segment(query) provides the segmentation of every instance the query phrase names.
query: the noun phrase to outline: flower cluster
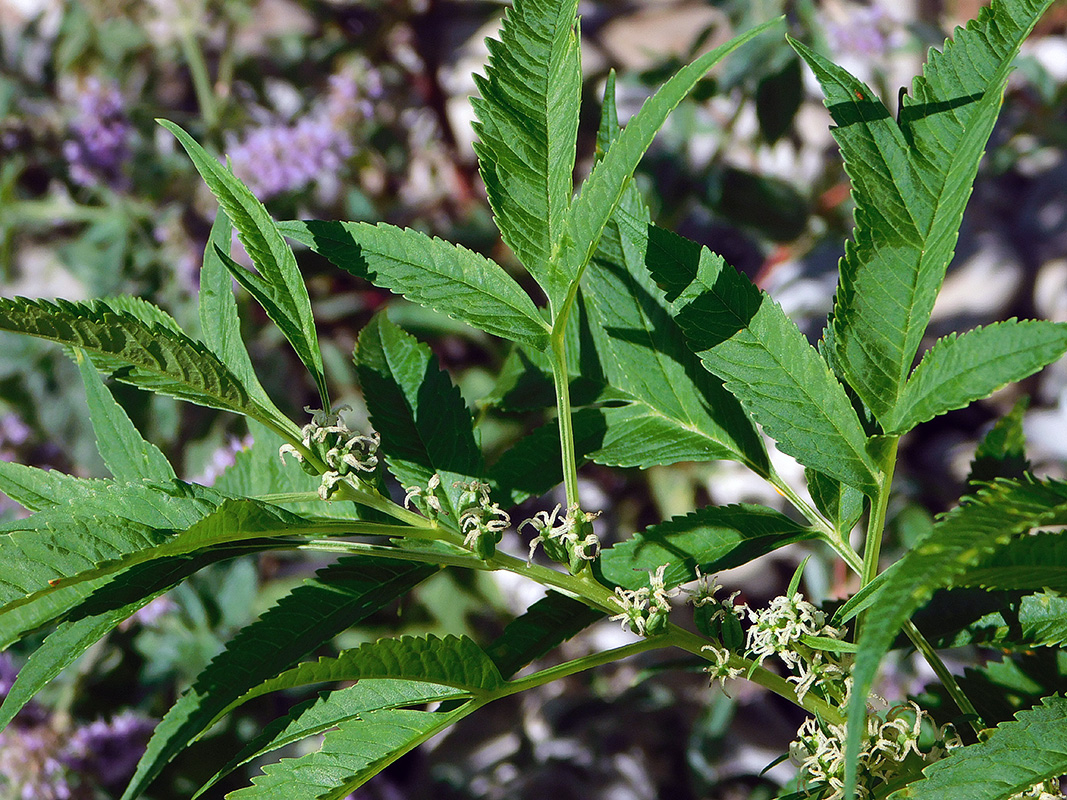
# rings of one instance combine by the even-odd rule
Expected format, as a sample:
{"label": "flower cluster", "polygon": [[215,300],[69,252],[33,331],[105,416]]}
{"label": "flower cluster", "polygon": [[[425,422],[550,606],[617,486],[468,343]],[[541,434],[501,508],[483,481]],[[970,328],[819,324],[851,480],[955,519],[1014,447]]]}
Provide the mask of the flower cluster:
{"label": "flower cluster", "polygon": [[481,559],[491,558],[495,553],[496,544],[500,541],[504,532],[511,524],[510,516],[495,503],[491,502],[488,485],[478,481],[456,482],[454,486],[462,489],[458,505],[460,509],[459,524],[465,536],[464,545],[470,548]]}
{"label": "flower cluster", "polygon": [[[319,495],[324,500],[329,498],[338,484],[347,476],[362,472],[374,472],[378,464],[377,450],[380,444],[380,435],[375,432],[368,436],[350,430],[341,417],[341,410],[350,410],[348,406],[340,406],[329,412],[305,407],[305,411],[312,415],[312,421],[302,429],[302,445],[314,454],[329,468],[322,474],[322,482],[319,488]],[[302,453],[291,444],[283,444],[278,453],[283,460],[286,453],[293,455],[308,472],[315,472]]]}
{"label": "flower cluster", "polygon": [[825,615],[804,599],[798,591],[790,597],[782,596],[774,598],[766,609],[758,612],[748,611],[753,624],[748,631],[747,649],[759,664],[769,655],[777,655],[794,674],[787,679],[797,684],[797,693],[800,700],[813,686],[818,685],[822,696],[840,701],[847,695],[850,656],[842,656],[829,650],[812,647],[809,642],[812,637],[835,640],[842,640],[842,632],[826,624]]}
{"label": "flower cluster", "polygon": [[448,515],[436,493],[441,483],[441,478],[436,472],[429,480],[426,487],[415,486],[405,487],[404,507],[409,508],[413,505],[425,516],[430,519],[436,519],[440,514]]}
{"label": "flower cluster", "polygon": [[[875,788],[908,772],[916,772],[944,756],[946,752],[963,744],[950,725],[936,728],[933,744],[924,751],[919,746],[919,738],[928,715],[915,703],[909,702],[891,708],[881,714],[869,712],[857,762],[857,782],[856,797],[864,800],[873,796]],[[846,724],[836,725],[809,718],[800,728],[796,739],[790,747],[790,758],[800,769],[802,786],[825,787],[824,800],[837,800],[843,796],[844,785]]]}
{"label": "flower cluster", "polygon": [[572,504],[563,518],[558,518],[563,505],[557,504],[552,511],[540,511],[519,525],[519,531],[529,525],[537,533],[530,545],[528,561],[532,561],[537,545],[542,545],[550,558],[561,563],[567,563],[572,574],[577,574],[600,555],[601,547],[599,539],[593,531],[591,523],[599,516],[599,512],[582,512],[577,504]]}
{"label": "flower cluster", "polygon": [[70,126],[71,136],[63,145],[63,153],[69,165],[71,179],[81,186],[94,186],[103,182],[114,185],[120,183],[122,166],[131,158],[131,140],[133,129],[126,115],[123,98],[116,84],[103,82],[95,76],[87,79],[80,85],[75,100],[76,112]]}
{"label": "flower cluster", "polygon": [[733,662],[734,653],[742,649],[744,640],[741,622],[748,612],[747,604],[735,604],[739,591],[734,592],[724,599],[718,599],[716,595],[723,587],[716,582],[714,576],[710,578],[697,569],[697,588],[684,590],[690,596],[688,602],[694,606],[694,620],[699,630],[706,635],[719,641],[720,645],[706,645],[701,649],[714,655],[715,663],[705,670],[713,679],[725,684],[726,680],[736,678],[743,674],[743,670]]}
{"label": "flower cluster", "polygon": [[649,572],[649,585],[631,591],[617,586],[613,599],[622,611],[611,617],[611,621],[621,621],[623,627],[643,636],[654,636],[666,631],[670,609],[670,598],[678,594],[678,590],[666,590],[664,574],[667,564]]}

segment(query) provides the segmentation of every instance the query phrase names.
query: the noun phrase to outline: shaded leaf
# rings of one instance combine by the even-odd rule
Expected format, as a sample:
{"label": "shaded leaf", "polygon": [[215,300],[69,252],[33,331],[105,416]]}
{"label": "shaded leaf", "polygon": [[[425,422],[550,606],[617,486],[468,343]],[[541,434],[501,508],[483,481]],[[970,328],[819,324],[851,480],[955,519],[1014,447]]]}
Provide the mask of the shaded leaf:
{"label": "shaded leaf", "polygon": [[510,622],[505,628],[504,632],[486,648],[487,655],[493,660],[502,676],[509,678],[529,663],[545,654],[604,616],[603,612],[550,589],[544,597],[533,604],[521,615]]}
{"label": "shaded leaf", "polygon": [[696,578],[696,568],[706,574],[740,565],[784,545],[816,537],[815,532],[766,507],[748,504],[707,506],[682,517],[676,517],[648,528],[602,552],[599,565],[602,578],[611,585],[633,588],[647,585],[648,572],[668,563],[664,576],[666,586],[670,587]]}
{"label": "shaded leaf", "polygon": [[664,290],[674,317],[685,334],[689,347],[701,358],[705,367],[723,379],[727,388],[780,447],[803,464],[872,495],[878,482],[872,460],[866,451],[866,437],[847,395],[820,355],[774,301],[707,248],[655,227],[649,238],[648,265],[654,279]]}
{"label": "shaded leaf", "polygon": [[463,490],[452,484],[479,478],[483,470],[481,453],[474,436],[472,418],[459,392],[439,366],[430,349],[389,321],[385,313],[378,313],[361,331],[354,354],[354,360],[372,424],[382,437],[382,448],[391,472],[404,487],[425,487],[435,473],[441,477],[440,496],[448,502],[444,509],[456,525],[460,515],[459,497]]}

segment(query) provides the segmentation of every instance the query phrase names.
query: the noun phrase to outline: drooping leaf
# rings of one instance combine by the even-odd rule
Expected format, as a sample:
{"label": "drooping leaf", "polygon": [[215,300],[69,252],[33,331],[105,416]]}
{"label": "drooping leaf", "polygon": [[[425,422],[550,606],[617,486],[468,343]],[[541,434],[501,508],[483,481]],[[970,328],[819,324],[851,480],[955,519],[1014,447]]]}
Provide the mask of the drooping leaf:
{"label": "drooping leaf", "polygon": [[614,213],[641,159],[668,116],[712,67],[739,47],[780,22],[776,18],[757,26],[704,54],[674,74],[641,108],[629,121],[614,144],[595,167],[571,205],[567,216],[567,246],[560,256],[557,269],[549,278],[548,293],[555,307],[579,278],[598,247],[603,230]]}
{"label": "drooping leaf", "polygon": [[[70,586],[61,591],[15,610],[13,616],[24,621],[26,611],[39,613],[38,626],[24,626],[24,632],[63,619],[61,623],[32,654],[20,670],[0,709],[0,730],[4,727],[30,699],[66,667],[72,664],[100,639],[147,604],[205,566],[262,550],[270,546],[264,540],[243,546],[204,550],[189,556],[173,557],[140,564],[116,575],[110,575]],[[65,592],[79,600],[57,606],[46,603],[57,599]],[[47,612],[58,607],[63,608],[63,613]],[[5,626],[9,626],[13,620],[5,619]],[[8,643],[0,642],[0,649]]]}
{"label": "drooping leaf", "polygon": [[903,95],[899,125],[869,87],[800,43],[789,40],[818,78],[836,126],[832,131],[840,146],[856,203],[854,241],[847,244],[832,321],[837,355],[849,383],[879,421],[903,418],[896,408],[954,249],[962,216],[986,142],[998,114],[1005,83],[1021,44],[1052,0],[1006,0],[984,10],[939,53],[933,50],[921,76],[914,81],[911,95]]}
{"label": "drooping leaf", "polygon": [[191,687],[167,713],[158,726],[123,797],[127,800],[140,796],[167,763],[201,733],[217,713],[254,686],[288,668],[299,659],[407,591],[436,571],[436,567],[400,561],[347,557],[321,570],[284,597],[255,622],[238,633],[223,652],[208,665]]}
{"label": "drooping leaf", "polygon": [[926,800],[957,800],[965,797],[969,800],[1003,800],[1030,788],[1040,781],[1058,777],[1067,770],[1067,698],[1046,697],[1041,705],[1018,713],[1015,720],[1001,723],[987,739],[953,752],[946,758],[932,764],[923,771],[925,777],[892,794],[890,800],[905,800],[911,798]]}
{"label": "drooping leaf", "polygon": [[124,382],[198,404],[247,415],[265,421],[269,416],[253,402],[237,377],[211,352],[202,345],[165,326],[149,327],[140,320],[126,313],[114,311],[99,300],[91,304],[54,301],[0,298],[0,329],[33,336],[86,350],[99,369],[112,371],[115,378]]}
{"label": "drooping leaf", "polygon": [[1018,322],[1013,319],[972,330],[959,336],[951,335],[940,340],[928,351],[905,385],[894,408],[882,418],[888,432],[903,434],[918,424],[948,411],[964,407],[1008,384],[1025,378],[1062,356],[1067,349],[1067,324],[1038,320]]}
{"label": "drooping leaf", "polygon": [[372,678],[360,680],[356,685],[323,693],[316,698],[297,705],[286,714],[270,723],[204,785],[194,796],[194,800],[210,788],[219,779],[241,766],[266,754],[316,735],[320,735],[340,725],[362,719],[368,712],[463,698],[467,695],[455,689],[430,683]]}
{"label": "drooping leaf", "polygon": [[253,779],[253,786],[227,794],[227,800],[341,800],[392,761],[477,708],[477,704],[471,701],[448,712],[433,712],[406,710],[382,710],[366,713],[357,719],[345,721],[325,735],[321,750],[293,759],[286,759],[264,767],[262,776]]}
{"label": "drooping leaf", "polygon": [[474,145],[487,195],[503,239],[534,278],[548,291],[551,282],[548,273],[554,250],[564,231],[566,211],[571,201],[581,90],[579,42],[576,30],[577,0],[517,0],[504,16],[499,40],[488,39],[489,58],[485,77],[475,76],[480,96],[471,100],[477,119],[473,126],[478,138]]}
{"label": "drooping leaf", "polygon": [[343,270],[404,296],[409,300],[461,320],[480,330],[540,349],[547,347],[549,328],[524,290],[496,263],[463,247],[411,230],[388,225],[345,222],[308,221],[281,223],[280,228],[285,235],[309,247]]}
{"label": "drooping leaf", "polygon": [[[174,123],[164,120],[157,121],[175,136],[237,230],[239,238],[259,274],[235,266],[227,265],[241,284],[263,305],[264,309],[290,342],[300,359],[314,378],[324,408],[330,407],[322,360],[308,293],[294,255],[263,205],[233,173],[205,151],[194,139]],[[225,252],[215,249],[226,264],[227,246]]]}
{"label": "drooping leaf", "polygon": [[122,482],[136,482],[141,480],[166,481],[177,479],[174,470],[161,451],[153,444],[145,440],[125,412],[104,385],[98,372],[91,364],[83,351],[75,349],[74,354],[85,388],[92,424],[96,435],[98,450],[115,479]]}
{"label": "drooping leaf", "polygon": [[875,468],[866,448],[866,437],[848,397],[819,354],[773,300],[707,248],[655,227],[650,234],[647,260],[652,276],[664,290],[675,320],[685,334],[689,346],[701,359],[706,368],[723,379],[727,388],[780,447],[803,464],[871,495],[878,482]]}
{"label": "drooping leaf", "polygon": [[1067,524],[1067,485],[1053,480],[1031,481],[1001,480],[989,485],[938,520],[930,534],[920,541],[898,561],[893,574],[880,589],[875,613],[869,612],[861,628],[858,652],[853,672],[854,691],[849,710],[849,752],[858,745],[858,733],[865,711],[863,700],[868,692],[882,657],[903,625],[936,589],[950,584],[980,558],[1011,538],[1039,526]]}
{"label": "drooping leaf", "polygon": [[549,589],[545,596],[530,606],[525,613],[510,622],[502,634],[487,647],[485,652],[493,660],[503,677],[509,678],[529,663],[545,654],[604,616],[602,612],[583,603]]}
{"label": "drooping leaf", "polygon": [[447,503],[444,509],[455,524],[460,515],[459,496],[463,489],[452,484],[480,478],[483,468],[481,453],[474,436],[472,418],[462,398],[446,373],[440,370],[430,349],[389,321],[385,313],[379,313],[362,329],[355,349],[354,360],[372,424],[382,437],[382,447],[391,472],[404,487],[425,487],[435,473],[442,479],[438,495]]}
{"label": "drooping leaf", "polygon": [[632,589],[647,585],[648,573],[663,564],[668,564],[664,574],[665,585],[669,587],[694,579],[697,567],[705,574],[737,566],[784,545],[812,538],[817,534],[773,510],[759,505],[740,504],[724,506],[707,506],[682,517],[676,517],[648,528],[602,552],[599,564],[603,579],[610,584]]}
{"label": "drooping leaf", "polygon": [[218,254],[218,250],[229,256],[231,244],[231,225],[224,209],[220,207],[213,223],[205,250],[199,278],[198,311],[203,341],[238,378],[249,394],[264,408],[273,409],[274,405],[260,383],[242,339],[240,323],[229,270]]}

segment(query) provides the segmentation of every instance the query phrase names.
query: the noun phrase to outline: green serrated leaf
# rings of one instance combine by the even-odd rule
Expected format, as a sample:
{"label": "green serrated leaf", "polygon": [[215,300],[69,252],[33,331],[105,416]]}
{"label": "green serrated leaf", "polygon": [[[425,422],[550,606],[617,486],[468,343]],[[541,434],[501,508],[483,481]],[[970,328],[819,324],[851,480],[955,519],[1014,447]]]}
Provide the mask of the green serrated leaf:
{"label": "green serrated leaf", "polygon": [[349,557],[321,570],[284,597],[255,622],[238,633],[223,652],[208,665],[190,688],[167,713],[156,729],[129,785],[122,800],[139,797],[167,763],[200,734],[219,711],[254,686],[286,669],[299,659],[407,591],[437,571],[436,567],[400,561]]}
{"label": "green serrated leaf", "polygon": [[864,701],[882,658],[903,625],[936,589],[950,584],[969,567],[1000,544],[1035,527],[1067,523],[1067,484],[1051,480],[1008,481],[1000,480],[982,489],[972,498],[965,498],[963,503],[937,520],[931,533],[915,545],[895,566],[893,575],[885,581],[878,594],[877,613],[868,613],[858,643],[860,647],[853,670],[854,690],[849,708],[849,753],[858,747],[858,735],[865,713]]}
{"label": "green serrated leaf", "polygon": [[809,492],[817,508],[834,526],[837,531],[847,537],[864,512],[864,495],[859,490],[846,485],[835,479],[808,468],[805,472]]}
{"label": "green serrated leaf", "polygon": [[385,313],[378,313],[360,333],[354,356],[357,371],[372,424],[382,437],[382,448],[391,472],[404,487],[425,487],[432,476],[438,474],[441,480],[440,492],[446,502],[445,510],[453,523],[460,518],[459,497],[463,490],[452,484],[479,478],[483,472],[482,456],[474,436],[472,418],[462,398],[447,374],[439,369],[437,361],[430,349],[389,321]]}
{"label": "green serrated leaf", "polygon": [[1040,533],[1013,539],[996,548],[992,555],[980,562],[954,581],[955,586],[981,588],[991,590],[1014,590],[1030,592],[1044,590],[1067,594],[1067,538],[1061,533]]}
{"label": "green serrated leaf", "polygon": [[905,385],[894,408],[884,416],[883,423],[889,433],[903,434],[918,424],[948,411],[965,407],[975,400],[986,397],[1005,385],[1021,380],[1051,363],[1067,352],[1067,324],[1036,320],[1019,322],[1013,319],[972,330],[959,336],[951,335],[939,340],[925,355]]}
{"label": "green serrated leaf", "polygon": [[362,679],[354,686],[323,693],[318,697],[295,706],[288,714],[271,722],[203,786],[193,797],[199,797],[219,779],[241,766],[279,749],[316,735],[320,735],[340,725],[361,720],[368,712],[463,698],[465,694],[449,687],[428,683],[387,679]]}
{"label": "green serrated leaf", "polygon": [[665,585],[669,587],[694,579],[697,567],[705,574],[741,565],[780,546],[816,537],[815,532],[766,507],[748,504],[707,506],[682,517],[676,517],[651,527],[603,551],[599,563],[601,575],[609,584],[631,589],[646,585],[648,572],[668,563],[664,576]]}
{"label": "green serrated leaf", "polygon": [[1043,780],[1058,777],[1067,771],[1067,698],[1046,697],[1040,705],[1018,713],[1015,720],[1000,724],[987,739],[960,749],[923,770],[924,778],[890,795],[891,800],[911,798],[926,800],[1005,800]]}
{"label": "green serrated leaf", "polygon": [[208,154],[196,141],[177,125],[166,120],[157,121],[175,136],[237,230],[239,238],[259,274],[238,267],[235,277],[259,300],[267,300],[264,309],[286,336],[315,381],[323,407],[328,410],[330,405],[322,361],[309,297],[295,258],[266,209],[245,185],[217,160]]}
{"label": "green serrated leaf", "polygon": [[280,228],[285,235],[307,246],[348,272],[404,296],[409,300],[461,320],[483,331],[542,350],[547,347],[550,329],[525,291],[496,263],[461,246],[411,230],[388,225],[345,222],[306,221],[281,223]]}
{"label": "green serrated leaf", "polygon": [[172,467],[163,454],[155,445],[145,440],[125,412],[104,385],[97,370],[93,367],[83,351],[75,348],[74,357],[82,377],[99,452],[115,479],[122,482],[136,482],[141,480],[164,481],[173,480],[177,477]]}
{"label": "green serrated leaf", "polygon": [[[199,280],[198,311],[203,341],[237,377],[248,392],[263,408],[275,410],[275,406],[261,385],[241,336],[240,321],[234,296],[230,271],[218,254],[217,248],[228,256],[231,248],[231,225],[224,209],[220,207],[213,223],[205,250]],[[276,412],[279,418],[282,412]]]}
{"label": "green serrated leaf", "polygon": [[911,96],[903,96],[899,125],[869,87],[800,43],[789,40],[818,78],[836,126],[832,131],[841,148],[856,204],[854,241],[847,243],[833,316],[836,350],[847,381],[880,422],[904,419],[897,406],[955,246],[959,227],[984,148],[999,111],[1004,85],[1021,44],[1052,0],[1009,0],[985,9],[940,52],[932,51],[923,75],[914,81]]}
{"label": "green serrated leaf", "polygon": [[361,680],[365,678],[376,678],[420,681],[449,687],[471,694],[490,691],[503,686],[503,680],[495,665],[476,643],[467,637],[448,636],[441,638],[431,635],[424,637],[408,636],[382,639],[342,652],[336,657],[322,657],[316,661],[303,663],[253,687],[216,716],[216,720],[243,703],[269,693],[318,683]]}
{"label": "green serrated leaf", "polygon": [[594,255],[605,227],[617,208],[641,159],[668,116],[711,68],[736,49],[781,21],[777,18],[757,26],[701,56],[674,74],[641,108],[629,121],[603,159],[597,163],[568,210],[565,245],[545,288],[554,307],[561,303]]}
{"label": "green serrated leaf", "polygon": [[502,676],[509,678],[529,663],[545,654],[604,616],[603,612],[550,589],[545,596],[530,606],[525,613],[510,622],[505,628],[503,633],[486,648],[485,652],[493,660]]}
{"label": "green serrated leaf", "polygon": [[37,337],[86,350],[99,369],[112,371],[114,378],[147,389],[209,407],[232,411],[265,421],[270,416],[252,401],[238,378],[211,352],[201,344],[165,326],[149,327],[140,320],[126,313],[114,311],[100,300],[93,303],[0,298],[0,329]]}
{"label": "green serrated leaf", "polygon": [[227,794],[227,800],[341,800],[361,785],[400,754],[408,751],[477,708],[477,703],[469,702],[449,712],[434,712],[403,710],[385,710],[369,712],[358,719],[346,721],[325,735],[321,750],[295,759],[283,759],[278,763],[264,767],[262,776],[253,779],[253,786]]}
{"label": "green serrated leaf", "polygon": [[867,451],[864,430],[845,392],[820,355],[774,301],[707,248],[655,227],[650,234],[647,261],[654,280],[664,289],[674,317],[686,336],[689,347],[700,357],[705,367],[723,379],[726,387],[785,452],[812,468],[872,496],[877,486],[876,469]]}
{"label": "green serrated leaf", "polygon": [[761,475],[769,475],[769,464],[762,440],[737,400],[725,390],[720,379],[700,367],[699,359],[687,348],[681,330],[671,317],[662,294],[654,284],[645,265],[649,248],[649,211],[633,186],[622,197],[617,213],[606,226],[591,269],[583,281],[581,299],[606,385],[638,401],[629,412],[637,431],[619,443],[645,452],[639,457],[592,455],[597,462],[631,465],[667,464],[682,460],[737,460]]}
{"label": "green serrated leaf", "polygon": [[548,291],[551,283],[549,272],[554,250],[563,234],[566,211],[571,201],[582,80],[576,22],[577,0],[517,0],[505,14],[499,40],[488,39],[489,58],[485,77],[474,77],[481,97],[472,98],[477,139],[474,145],[487,195],[503,239],[534,278]]}
{"label": "green serrated leaf", "polygon": [[27,519],[0,525],[0,631],[6,631],[5,616],[17,607],[63,587],[119,570],[121,564],[152,548],[165,546],[173,536],[172,530],[188,528],[213,511],[218,502],[217,494],[199,487],[175,481],[168,485],[133,484],[121,487],[107,484],[96,490],[87,490],[69,505],[40,512]]}
{"label": "green serrated leaf", "polygon": [[45,470],[0,459],[0,490],[27,509],[33,511],[51,508],[83,495],[111,484],[111,481],[79,478],[65,474],[57,470]]}

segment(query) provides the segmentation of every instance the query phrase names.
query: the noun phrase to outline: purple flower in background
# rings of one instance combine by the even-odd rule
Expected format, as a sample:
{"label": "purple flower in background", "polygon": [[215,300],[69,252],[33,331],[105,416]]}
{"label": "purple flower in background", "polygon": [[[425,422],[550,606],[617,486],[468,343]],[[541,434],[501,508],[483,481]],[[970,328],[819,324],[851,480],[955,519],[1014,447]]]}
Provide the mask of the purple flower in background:
{"label": "purple flower in background", "polygon": [[104,182],[114,185],[121,182],[121,168],[131,156],[130,140],[133,130],[125,114],[124,101],[115,83],[105,84],[94,76],[87,79],[80,86],[75,99],[76,110],[70,126],[72,136],[64,144],[63,151],[69,165],[71,179],[81,186],[94,186]]}
{"label": "purple flower in background", "polygon": [[286,192],[300,190],[319,180],[336,174],[355,152],[352,129],[358,119],[370,116],[371,108],[368,98],[381,93],[381,84],[376,72],[368,70],[363,77],[363,87],[352,74],[343,73],[332,76],[329,82],[329,90],[324,100],[305,117],[293,123],[277,123],[254,128],[239,139],[229,142],[228,151],[234,173],[261,199],[265,200]]}
{"label": "purple flower in background", "polygon": [[200,484],[204,486],[212,486],[217,479],[223,472],[234,464],[238,453],[251,447],[253,443],[252,434],[247,434],[239,439],[234,436],[229,436],[227,443],[213,452],[209,462],[198,476],[192,477],[191,482]]}
{"label": "purple flower in background", "polygon": [[863,57],[876,58],[886,55],[895,43],[892,35],[898,23],[882,8],[876,4],[869,6],[850,6],[848,12],[842,17],[824,17],[825,30],[830,48],[839,55],[853,55]]}
{"label": "purple flower in background", "polygon": [[75,730],[63,749],[62,760],[71,769],[105,786],[114,786],[130,777],[152,733],[156,722],[131,711],[125,711],[106,722],[101,719]]}
{"label": "purple flower in background", "polygon": [[[22,445],[29,439],[31,432],[30,428],[16,414],[8,413],[0,416],[0,460],[9,461],[17,460],[15,449]],[[0,515],[11,513],[17,516],[24,516],[28,514],[22,506],[0,492]],[[6,693],[6,689],[2,688],[2,677],[0,677],[0,694]],[[2,667],[0,667],[0,676],[2,676]]]}

